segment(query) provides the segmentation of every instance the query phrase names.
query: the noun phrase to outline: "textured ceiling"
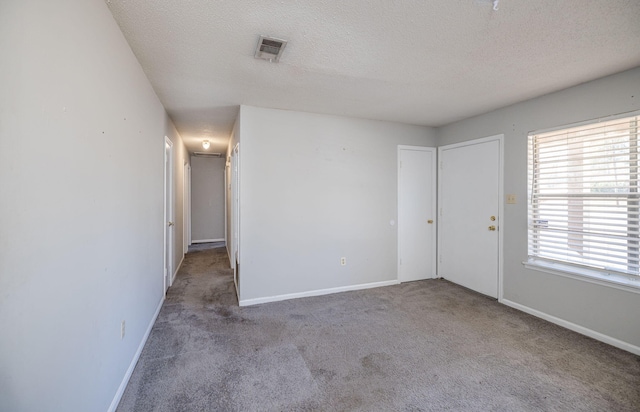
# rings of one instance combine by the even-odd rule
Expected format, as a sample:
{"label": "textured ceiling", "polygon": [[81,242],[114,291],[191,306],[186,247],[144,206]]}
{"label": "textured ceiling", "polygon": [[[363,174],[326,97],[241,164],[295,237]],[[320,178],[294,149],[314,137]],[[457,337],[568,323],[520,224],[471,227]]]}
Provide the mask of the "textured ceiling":
{"label": "textured ceiling", "polygon": [[[212,140],[210,151],[223,152],[240,104],[351,116],[431,126],[438,126],[640,65],[640,0],[499,0],[497,12],[489,0],[324,0],[306,1],[284,0],[105,0],[190,151],[201,151],[200,140]],[[260,34],[289,40],[279,64],[253,58],[255,48]]]}

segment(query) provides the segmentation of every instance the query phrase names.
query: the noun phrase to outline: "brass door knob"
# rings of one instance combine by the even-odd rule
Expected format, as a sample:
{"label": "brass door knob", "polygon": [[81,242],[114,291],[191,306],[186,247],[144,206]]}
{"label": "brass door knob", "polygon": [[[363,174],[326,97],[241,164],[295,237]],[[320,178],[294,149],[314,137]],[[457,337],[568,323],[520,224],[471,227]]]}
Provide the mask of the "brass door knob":
{"label": "brass door knob", "polygon": [[494,225],[488,227],[489,232],[490,231],[494,231],[496,230],[496,226],[492,226]]}
{"label": "brass door knob", "polygon": [[430,219],[426,222],[429,224],[432,224],[433,222],[434,221]]}

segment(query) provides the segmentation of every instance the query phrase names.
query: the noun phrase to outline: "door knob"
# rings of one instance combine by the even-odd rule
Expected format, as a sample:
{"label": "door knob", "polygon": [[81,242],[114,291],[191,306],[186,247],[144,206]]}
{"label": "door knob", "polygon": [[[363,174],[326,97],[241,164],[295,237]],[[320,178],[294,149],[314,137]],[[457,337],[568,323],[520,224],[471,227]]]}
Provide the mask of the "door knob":
{"label": "door knob", "polygon": [[488,229],[490,231],[494,231],[496,230],[496,226],[492,225],[493,226],[489,226]]}
{"label": "door knob", "polygon": [[432,224],[433,222],[434,221],[430,219],[426,222],[429,224]]}
{"label": "door knob", "polygon": [[174,224],[174,222],[170,221],[168,222],[168,226],[173,226]]}

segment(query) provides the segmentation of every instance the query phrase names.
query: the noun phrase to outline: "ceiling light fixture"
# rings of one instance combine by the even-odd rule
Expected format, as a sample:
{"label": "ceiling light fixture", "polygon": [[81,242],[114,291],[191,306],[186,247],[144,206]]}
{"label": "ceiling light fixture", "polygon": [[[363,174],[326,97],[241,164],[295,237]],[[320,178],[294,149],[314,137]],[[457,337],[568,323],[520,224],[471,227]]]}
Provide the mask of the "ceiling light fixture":
{"label": "ceiling light fixture", "polygon": [[210,147],[210,142],[208,140],[204,140],[202,143],[202,147],[206,150]]}

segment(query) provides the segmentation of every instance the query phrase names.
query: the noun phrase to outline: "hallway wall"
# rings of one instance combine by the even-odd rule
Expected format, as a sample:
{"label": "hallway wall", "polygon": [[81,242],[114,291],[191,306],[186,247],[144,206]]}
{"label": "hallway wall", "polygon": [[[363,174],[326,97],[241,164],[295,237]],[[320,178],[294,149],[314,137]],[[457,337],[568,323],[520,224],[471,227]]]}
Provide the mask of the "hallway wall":
{"label": "hallway wall", "polygon": [[184,168],[184,164],[190,164],[190,156],[181,137],[177,131],[172,121],[165,113],[165,135],[173,142],[173,153],[174,157],[173,168],[173,219],[174,223],[173,254],[171,272],[173,279],[176,275],[185,255],[184,244],[185,232],[184,209],[185,181],[184,177],[185,173]]}
{"label": "hallway wall", "polygon": [[[173,140],[176,165],[188,160],[181,140],[103,0],[24,1],[10,0],[0,3],[0,91],[0,324],[0,411],[108,411],[163,298],[163,155],[165,135]],[[182,253],[182,166],[175,168],[176,266],[180,261]],[[125,336],[121,340],[121,322],[125,321]]]}
{"label": "hallway wall", "polygon": [[196,243],[200,242],[225,240],[225,208],[224,177],[226,158],[207,158],[191,157],[192,170],[191,201],[192,225],[192,241]]}

